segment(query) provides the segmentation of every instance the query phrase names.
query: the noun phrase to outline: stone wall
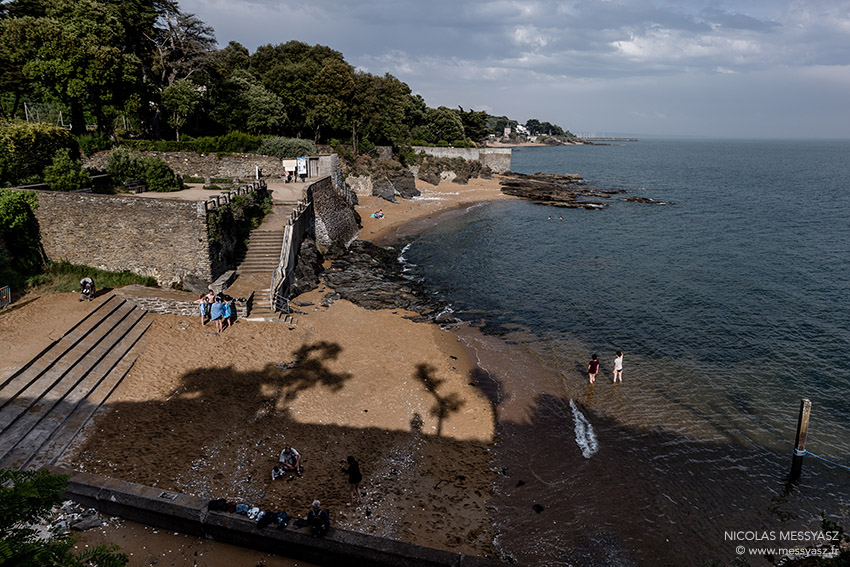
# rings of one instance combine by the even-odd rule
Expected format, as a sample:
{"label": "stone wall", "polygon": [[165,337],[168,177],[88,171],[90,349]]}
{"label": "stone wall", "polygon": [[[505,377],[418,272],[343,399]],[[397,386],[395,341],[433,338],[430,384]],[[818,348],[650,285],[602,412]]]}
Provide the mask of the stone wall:
{"label": "stone wall", "polygon": [[417,152],[423,152],[427,155],[446,158],[460,158],[470,161],[480,161],[483,165],[487,165],[495,173],[504,173],[510,171],[511,159],[511,148],[448,148],[424,146],[413,146],[413,150]]}
{"label": "stone wall", "polygon": [[218,276],[211,263],[207,233],[207,213],[203,202],[152,199],[126,195],[83,194],[46,191],[36,191],[39,206],[35,212],[44,249],[48,258],[54,261],[65,261],[111,271],[128,270],[143,276],[153,276],[162,286],[180,282],[188,275],[210,282]]}
{"label": "stone wall", "polygon": [[333,187],[329,178],[313,184],[310,188],[310,198],[313,204],[315,219],[315,237],[317,246],[323,254],[330,249],[336,246],[346,248],[360,235],[359,218],[351,205]]}
{"label": "stone wall", "polygon": [[[254,154],[227,154],[220,157],[216,154],[199,154],[192,152],[139,152],[145,155],[153,155],[161,158],[178,174],[185,177],[203,178],[208,181],[213,178],[256,179],[256,168],[260,169],[262,176],[266,178],[282,178],[285,174],[283,160],[277,157]],[[318,173],[314,178],[318,178],[330,175],[340,179],[337,154],[309,156],[318,161]],[[105,170],[110,151],[98,153],[84,161],[84,167],[91,169]]]}

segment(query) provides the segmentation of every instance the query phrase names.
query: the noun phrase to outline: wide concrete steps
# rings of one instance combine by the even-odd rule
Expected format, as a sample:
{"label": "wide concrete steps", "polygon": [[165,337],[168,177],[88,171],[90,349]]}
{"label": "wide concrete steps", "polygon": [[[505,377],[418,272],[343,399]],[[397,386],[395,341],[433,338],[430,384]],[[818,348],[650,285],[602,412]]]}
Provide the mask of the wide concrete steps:
{"label": "wide concrete steps", "polygon": [[130,302],[113,296],[3,383],[0,387],[0,467],[14,469],[35,468],[54,462],[127,374],[136,358],[135,347],[152,322],[152,318],[145,310]]}
{"label": "wide concrete steps", "polygon": [[237,270],[240,274],[265,273],[270,275],[279,263],[284,235],[284,230],[254,230],[250,237],[246,253]]}

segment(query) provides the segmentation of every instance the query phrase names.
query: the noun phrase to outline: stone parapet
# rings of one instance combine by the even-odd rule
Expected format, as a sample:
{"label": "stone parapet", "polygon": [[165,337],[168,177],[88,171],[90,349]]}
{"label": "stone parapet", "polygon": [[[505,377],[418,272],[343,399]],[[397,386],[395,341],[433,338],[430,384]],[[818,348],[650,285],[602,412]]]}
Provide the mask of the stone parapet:
{"label": "stone parapet", "polygon": [[222,512],[209,512],[206,501],[191,495],[172,492],[97,475],[54,467],[47,467],[53,474],[69,474],[69,483],[65,496],[86,506],[93,507],[102,513],[166,529],[284,556],[321,565],[344,565],[354,567],[496,567],[503,564],[489,559],[464,555],[340,529],[332,527],[323,538],[315,538],[293,526],[281,529],[271,526],[259,529],[256,522],[239,515]]}
{"label": "stone parapet", "polygon": [[452,159],[455,158],[461,158],[470,161],[479,161],[484,165],[488,166],[494,173],[504,173],[510,171],[512,150],[509,148],[451,148],[424,146],[412,146],[415,152],[422,152],[429,156]]}

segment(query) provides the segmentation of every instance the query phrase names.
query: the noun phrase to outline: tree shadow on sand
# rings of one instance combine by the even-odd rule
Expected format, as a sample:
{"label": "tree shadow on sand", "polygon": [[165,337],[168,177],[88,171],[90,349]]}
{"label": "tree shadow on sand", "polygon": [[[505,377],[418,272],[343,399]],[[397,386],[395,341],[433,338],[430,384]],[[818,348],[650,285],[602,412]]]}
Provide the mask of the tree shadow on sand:
{"label": "tree shadow on sand", "polygon": [[465,403],[455,391],[445,396],[441,396],[437,391],[440,385],[444,383],[446,379],[440,379],[435,376],[436,369],[432,366],[426,363],[420,363],[417,367],[414,377],[424,385],[425,389],[435,398],[435,405],[430,409],[430,414],[438,419],[437,429],[437,436],[441,435],[443,422],[450,414],[459,412]]}

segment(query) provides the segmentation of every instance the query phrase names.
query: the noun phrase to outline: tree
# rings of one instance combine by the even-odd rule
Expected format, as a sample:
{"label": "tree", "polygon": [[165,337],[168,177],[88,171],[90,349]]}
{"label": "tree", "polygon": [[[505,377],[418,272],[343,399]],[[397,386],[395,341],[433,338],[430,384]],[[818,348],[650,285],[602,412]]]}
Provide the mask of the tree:
{"label": "tree", "polygon": [[280,98],[261,84],[246,70],[236,70],[230,79],[216,89],[213,94],[214,102],[213,116],[218,122],[226,124],[231,128],[257,134],[278,134],[286,119],[284,104]]}
{"label": "tree", "polygon": [[464,139],[464,130],[463,123],[457,111],[444,106],[441,106],[435,109],[429,109],[427,115],[428,127],[433,134],[435,139],[429,141],[436,142],[443,141],[450,142],[456,140]]}
{"label": "tree", "polygon": [[535,119],[528,119],[525,125],[530,135],[537,135],[541,130],[541,124],[539,120]]}
{"label": "tree", "polygon": [[3,259],[4,263],[8,262],[8,268],[2,270],[7,277],[14,276],[13,272],[26,275],[35,273],[44,265],[44,256],[40,245],[38,224],[34,212],[38,207],[38,201],[35,192],[29,191],[12,191],[0,189],[0,245],[10,252],[11,258]]}
{"label": "tree", "polygon": [[478,142],[485,140],[488,136],[489,132],[486,125],[488,114],[483,111],[477,111],[472,110],[466,111],[459,106],[459,113],[463,125],[465,138]]}
{"label": "tree", "polygon": [[201,95],[200,88],[191,81],[187,79],[179,79],[164,89],[162,93],[162,102],[164,107],[171,112],[168,121],[171,126],[175,128],[177,141],[180,141],[180,131],[188,118],[194,111],[198,105],[201,99]]}
{"label": "tree", "polygon": [[411,95],[410,86],[388,73],[383,76],[377,76],[366,73],[356,73],[355,78],[356,87],[352,97],[352,141],[355,155],[359,150],[360,138],[367,139],[376,144],[392,144],[397,145],[407,140],[409,136],[409,129],[405,121],[407,110],[410,104]]}
{"label": "tree", "polygon": [[37,471],[15,471],[0,469],[0,530],[3,535],[0,541],[0,563],[22,567],[40,567],[50,565],[69,567],[82,567],[93,565],[100,567],[118,567],[126,565],[128,561],[127,554],[119,553],[116,545],[100,546],[79,553],[73,550],[76,539],[66,534],[45,540],[39,538],[37,532],[31,525],[47,518],[51,507],[62,502],[61,494],[67,487],[68,476],[51,475],[44,469]]}
{"label": "tree", "polygon": [[311,93],[308,98],[310,106],[307,112],[307,124],[314,129],[314,142],[319,143],[321,127],[325,127],[336,130],[347,128],[349,119],[350,99],[354,90],[355,84],[351,67],[342,61],[330,59],[313,78]]}
{"label": "tree", "polygon": [[118,6],[94,0],[53,0],[45,3],[43,12],[6,19],[3,23],[3,49],[7,61],[15,62],[26,61],[21,68],[24,77],[40,85],[70,107],[73,134],[82,134],[85,129],[84,109],[88,108],[98,120],[98,129],[107,130],[110,126],[106,107],[123,105],[121,98],[131,90],[127,85],[135,82],[138,76],[136,72],[140,63],[137,57],[123,50],[124,35]]}

